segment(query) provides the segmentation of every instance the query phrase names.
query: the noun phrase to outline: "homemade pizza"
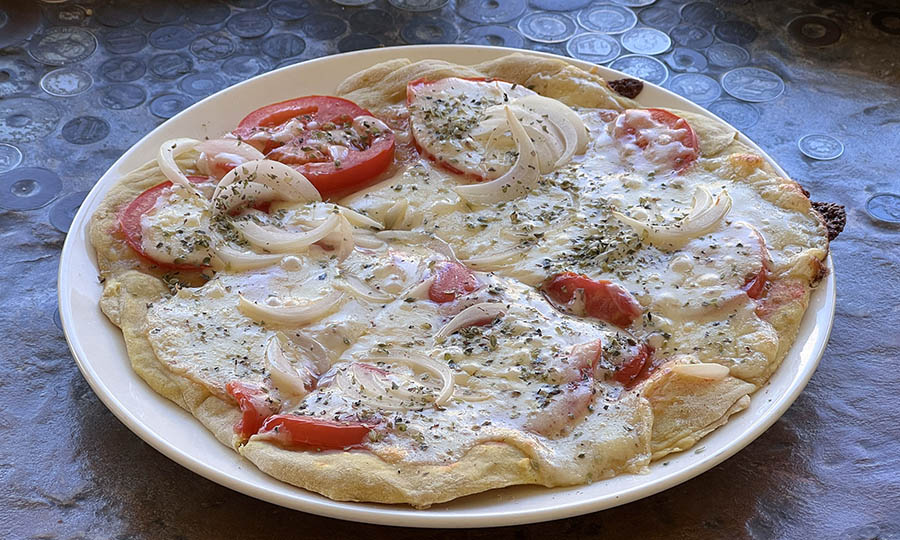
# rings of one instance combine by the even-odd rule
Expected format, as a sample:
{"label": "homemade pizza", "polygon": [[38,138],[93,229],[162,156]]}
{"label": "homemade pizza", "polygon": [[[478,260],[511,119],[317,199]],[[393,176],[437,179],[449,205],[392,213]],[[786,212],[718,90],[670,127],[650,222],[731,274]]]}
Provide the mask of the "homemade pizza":
{"label": "homemade pizza", "polygon": [[469,67],[436,60],[384,62],[347,78],[331,96],[306,96],[259,108],[220,138],[167,140],[149,163],[120,179],[93,216],[90,233],[104,286],[100,308],[122,332],[133,369],[157,392],[190,412],[222,442],[275,478],[338,500],[404,503],[420,508],[486,490],[519,484],[558,486],[586,484],[623,473],[644,473],[652,461],[688,448],[747,406],[790,349],[812,290],[824,275],[830,230],[801,187],[739,141],[733,128],[698,114],[639,105],[639,81],[608,81],[560,60],[526,55],[512,55]]}

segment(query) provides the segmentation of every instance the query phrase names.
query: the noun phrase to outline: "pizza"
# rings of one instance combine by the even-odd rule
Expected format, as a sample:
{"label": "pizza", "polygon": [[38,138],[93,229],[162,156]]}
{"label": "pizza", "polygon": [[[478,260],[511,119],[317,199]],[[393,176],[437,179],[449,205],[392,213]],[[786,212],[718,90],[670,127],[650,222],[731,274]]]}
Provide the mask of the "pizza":
{"label": "pizza", "polygon": [[167,140],[147,164],[119,179],[92,218],[90,234],[104,287],[100,308],[121,329],[132,367],[154,390],[189,411],[220,440],[270,476],[337,500],[402,503],[421,508],[478,492],[513,485],[570,486],[646,471],[652,461],[687,449],[743,409],[777,368],[794,341],[811,292],[826,272],[829,231],[805,192],[739,141],[733,128],[695,113],[640,106],[638,81],[611,82],[557,59],[515,54],[473,66],[399,59],[373,66],[344,80],[330,96],[306,96],[252,110],[231,132],[210,140]]}

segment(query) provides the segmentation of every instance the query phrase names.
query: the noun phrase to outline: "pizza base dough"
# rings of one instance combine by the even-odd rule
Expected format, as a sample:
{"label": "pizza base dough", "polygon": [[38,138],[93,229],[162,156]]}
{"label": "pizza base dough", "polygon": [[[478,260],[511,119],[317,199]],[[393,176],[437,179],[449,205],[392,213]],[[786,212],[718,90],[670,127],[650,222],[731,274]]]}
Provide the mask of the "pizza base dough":
{"label": "pizza base dough", "polygon": [[[133,368],[151,388],[193,414],[219,441],[235,449],[269,475],[337,500],[407,503],[420,508],[475,493],[516,484],[556,485],[543,476],[525,446],[501,441],[476,444],[459,461],[444,465],[406,463],[392,464],[364,451],[324,452],[288,450],[255,437],[242,446],[232,427],[241,416],[236,405],[213,396],[204,386],[170,371],[155,357],[146,335],[147,305],[170,292],[160,277],[165,273],[138,256],[126,245],[115,221],[118,210],[145,190],[166,180],[152,161],[121,179],[107,194],[91,223],[90,238],[96,251],[101,277],[105,279],[101,310],[121,329]],[[749,404],[749,395],[771,375],[790,348],[809,300],[810,284],[822,276],[822,263],[827,253],[827,242],[820,248],[810,249],[794,257],[789,267],[779,269],[775,278],[792,278],[802,285],[802,294],[774,306],[766,318],[776,337],[764,368],[742,379],[732,376],[713,382],[675,375],[668,367],[657,372],[642,388],[643,406],[640,421],[653,428],[640,444],[645,447],[629,459],[597,464],[595,481],[622,472],[638,473],[644,471],[651,453],[653,459],[687,449]],[[511,55],[473,66],[459,66],[436,60],[416,62],[400,59],[383,63],[352,76],[340,84],[336,93],[378,114],[404,100],[407,81],[424,77],[493,77],[528,86],[542,94],[574,106],[622,109],[639,105],[616,94],[598,77],[559,60],[521,55]],[[813,215],[809,201],[795,182],[776,176],[770,165],[737,140],[734,129],[702,116],[680,111],[698,133],[703,157],[725,156],[714,165],[720,174],[751,185],[767,200],[780,207]],[[177,160],[184,169],[192,167],[196,156],[186,155]]]}

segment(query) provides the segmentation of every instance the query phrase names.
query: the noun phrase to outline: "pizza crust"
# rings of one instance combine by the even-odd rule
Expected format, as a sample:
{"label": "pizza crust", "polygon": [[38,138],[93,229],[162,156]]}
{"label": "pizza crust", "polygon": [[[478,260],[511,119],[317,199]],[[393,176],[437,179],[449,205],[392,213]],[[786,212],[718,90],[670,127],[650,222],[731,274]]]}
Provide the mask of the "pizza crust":
{"label": "pizza crust", "polygon": [[[90,236],[105,283],[101,309],[122,331],[132,368],[157,392],[193,414],[220,442],[235,449],[265,472],[277,478],[335,499],[410,504],[420,508],[474,493],[516,484],[569,485],[542,472],[534,449],[520,440],[491,441],[473,446],[458,461],[448,464],[390,463],[366,451],[326,452],[288,450],[256,437],[242,445],[232,428],[241,416],[236,404],[213,396],[205,386],[170,371],[155,356],[146,335],[147,305],[170,292],[160,278],[165,272],[141,259],[124,243],[116,218],[120,209],[145,190],[166,180],[153,161],[124,177],[108,193],[91,221]],[[808,233],[822,240],[775,269],[774,280],[793,280],[803,292],[773,305],[762,326],[747,334],[747,341],[760,349],[761,361],[750,368],[731,366],[732,374],[719,381],[705,381],[677,375],[665,366],[640,388],[641,404],[637,409],[635,423],[645,432],[634,439],[631,453],[611,447],[608,462],[595,463],[593,481],[623,472],[642,472],[650,460],[687,449],[749,404],[750,394],[768,379],[789,350],[807,305],[812,285],[820,278],[828,246],[824,224],[817,228]],[[473,66],[460,66],[436,60],[416,62],[400,59],[380,64],[352,76],[339,85],[337,94],[379,114],[404,100],[407,82],[418,78],[467,77],[491,77],[521,84],[573,106],[621,109],[639,105],[614,93],[598,75],[580,70],[560,60],[512,55]],[[770,165],[737,140],[735,131],[723,124],[692,113],[676,111],[693,125],[700,140],[703,167],[733,181],[747,183],[770,203],[803,216],[815,216],[808,199],[794,181],[778,177]],[[197,156],[185,155],[178,164],[189,171]],[[186,274],[181,279],[198,279],[197,274]]]}

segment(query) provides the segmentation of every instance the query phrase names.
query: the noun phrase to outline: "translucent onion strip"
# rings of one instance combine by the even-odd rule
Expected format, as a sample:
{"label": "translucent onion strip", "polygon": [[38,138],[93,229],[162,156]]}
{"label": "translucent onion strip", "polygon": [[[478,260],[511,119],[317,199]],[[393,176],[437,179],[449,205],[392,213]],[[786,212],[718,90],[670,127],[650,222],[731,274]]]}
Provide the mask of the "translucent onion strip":
{"label": "translucent onion strip", "polygon": [[530,110],[544,117],[562,134],[565,145],[565,149],[557,161],[556,168],[568,162],[575,153],[581,153],[585,151],[588,141],[588,135],[587,130],[580,116],[573,110],[557,100],[534,94],[522,97],[512,102],[516,106]]}
{"label": "translucent onion strip", "polygon": [[524,128],[508,106],[504,110],[514,140],[516,144],[518,155],[514,164],[505,174],[491,181],[459,186],[454,189],[463,199],[476,204],[488,204],[512,200],[523,197],[531,191],[540,179],[540,165],[536,152],[534,144],[528,136]]}
{"label": "translucent onion strip", "polygon": [[278,254],[258,254],[253,252],[240,250],[233,248],[226,244],[224,239],[217,233],[210,233],[214,240],[214,244],[212,260],[212,266],[217,270],[243,271],[255,269],[279,263],[282,259],[284,255]]}
{"label": "translucent onion strip", "polygon": [[253,221],[245,220],[237,220],[232,222],[233,226],[238,230],[251,245],[273,253],[294,253],[306,251],[311,245],[323,239],[340,226],[342,218],[341,214],[332,214],[319,225],[308,231],[299,232],[279,230],[263,227]]}
{"label": "translucent onion strip", "polygon": [[254,320],[269,323],[276,323],[295,326],[303,326],[315,322],[330,313],[340,303],[344,296],[342,292],[335,291],[321,298],[299,305],[290,305],[284,304],[275,306],[260,304],[249,300],[240,293],[238,309],[246,316]]}
{"label": "translucent onion strip", "polygon": [[503,315],[506,311],[504,305],[498,302],[483,302],[468,307],[455,316],[438,331],[434,336],[436,342],[442,341],[455,332],[463,328],[484,324],[493,320]]}
{"label": "translucent onion strip", "polygon": [[520,248],[515,247],[492,254],[469,258],[459,261],[464,265],[476,270],[489,271],[501,268],[509,264],[525,254]]}
{"label": "translucent onion strip", "polygon": [[191,183],[180,169],[175,160],[179,155],[194,149],[201,141],[189,138],[176,138],[164,142],[160,147],[158,152],[157,163],[161,171],[169,181],[176,185],[184,187],[195,193],[196,189]]}
{"label": "translucent onion strip", "polygon": [[280,332],[268,339],[265,350],[265,360],[267,370],[272,381],[280,393],[301,397],[305,396],[315,385],[317,374],[313,363],[307,360],[294,363],[287,356],[284,350],[284,345],[289,339]]}
{"label": "translucent onion strip", "polygon": [[[291,167],[276,161],[264,159],[263,160],[249,161],[236,167],[227,173],[218,184],[213,195],[213,201],[219,198],[224,190],[233,184],[240,182],[252,182],[261,184],[270,188],[285,200],[302,202],[307,201],[321,201],[321,197],[317,190],[306,177]],[[230,191],[235,192],[242,190],[233,187]]]}
{"label": "translucent onion strip", "polygon": [[359,279],[353,276],[342,275],[343,281],[336,281],[334,284],[335,287],[350,293],[361,299],[379,303],[388,303],[394,300],[394,296],[374,289]]}
{"label": "translucent onion strip", "polygon": [[705,186],[699,186],[693,195],[691,212],[684,218],[674,223],[667,225],[652,225],[625,215],[619,212],[611,212],[615,217],[633,228],[639,233],[646,232],[651,243],[661,245],[678,245],[698,236],[705,234],[715,227],[722,218],[729,212],[733,201],[724,188],[714,200]]}
{"label": "translucent onion strip", "polygon": [[672,371],[680,375],[711,380],[722,380],[731,373],[728,367],[720,364],[710,363],[695,363],[693,364],[678,364],[673,366]]}
{"label": "translucent onion strip", "polygon": [[250,161],[266,159],[264,154],[249,144],[238,139],[229,138],[206,140],[198,144],[195,149],[202,154],[197,162],[198,169],[205,174],[214,174],[214,165],[218,162],[224,162],[235,165]]}
{"label": "translucent onion strip", "polygon": [[388,357],[376,357],[363,359],[364,362],[376,362],[400,364],[406,365],[416,371],[426,371],[440,378],[439,391],[434,401],[435,406],[442,406],[450,400],[453,394],[454,388],[454,379],[453,374],[448,365],[436,361],[430,358],[422,356],[413,356],[409,357],[401,356],[392,356]]}

